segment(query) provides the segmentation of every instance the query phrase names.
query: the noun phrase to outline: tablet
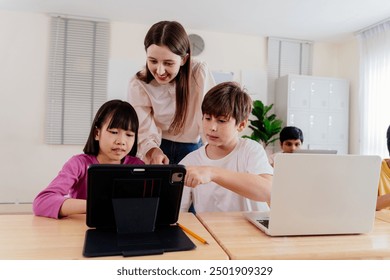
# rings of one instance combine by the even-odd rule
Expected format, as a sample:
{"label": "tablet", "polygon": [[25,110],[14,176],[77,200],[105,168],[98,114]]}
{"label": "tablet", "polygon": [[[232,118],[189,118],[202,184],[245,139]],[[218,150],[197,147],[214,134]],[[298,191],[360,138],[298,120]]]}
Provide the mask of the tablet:
{"label": "tablet", "polygon": [[122,255],[127,257],[144,255],[161,254],[165,252],[188,250],[196,248],[194,244],[176,223],[178,219],[186,169],[181,165],[99,165],[90,165],[87,172],[88,179],[87,216],[86,223],[91,228],[86,231],[83,251],[83,255],[87,257],[94,257],[118,255]]}
{"label": "tablet", "polygon": [[[124,204],[127,208],[116,212],[128,212],[126,213],[119,213],[125,218],[135,216],[130,212],[135,210],[137,200],[141,203],[140,207],[144,206],[146,211],[153,211],[153,205],[157,204],[155,226],[160,226],[173,224],[177,222],[180,206],[184,183],[184,178],[186,171],[183,165],[134,165],[99,164],[95,165],[91,165],[88,169],[87,219],[86,220],[87,225],[92,228],[117,228],[115,209],[115,201],[121,201],[125,200],[134,202]],[[150,213],[145,213],[145,216],[150,216]],[[133,206],[133,209],[126,209]]]}

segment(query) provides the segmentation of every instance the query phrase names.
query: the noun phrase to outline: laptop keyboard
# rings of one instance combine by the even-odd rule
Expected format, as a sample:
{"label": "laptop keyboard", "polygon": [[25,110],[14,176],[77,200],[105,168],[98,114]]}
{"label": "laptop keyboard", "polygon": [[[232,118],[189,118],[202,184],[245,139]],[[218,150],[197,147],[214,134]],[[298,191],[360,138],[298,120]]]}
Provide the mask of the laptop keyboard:
{"label": "laptop keyboard", "polygon": [[257,221],[258,222],[267,228],[268,228],[269,222],[268,218],[267,220],[263,220],[259,219],[255,221]]}

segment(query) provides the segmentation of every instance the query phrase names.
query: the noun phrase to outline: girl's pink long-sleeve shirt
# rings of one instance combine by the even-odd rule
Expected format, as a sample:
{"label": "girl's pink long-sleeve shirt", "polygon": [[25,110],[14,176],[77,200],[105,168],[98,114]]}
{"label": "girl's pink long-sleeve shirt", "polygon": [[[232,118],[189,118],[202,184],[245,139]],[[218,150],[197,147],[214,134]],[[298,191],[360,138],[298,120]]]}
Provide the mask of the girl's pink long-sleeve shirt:
{"label": "girl's pink long-sleeve shirt", "polygon": [[[86,199],[87,197],[87,170],[89,165],[94,164],[99,164],[99,163],[95,155],[80,154],[72,157],[66,162],[58,174],[45,189],[40,192],[34,200],[33,205],[33,210],[35,215],[48,217],[58,219],[60,209],[63,203],[67,198]],[[124,160],[123,164],[144,164],[143,161],[136,157],[126,156]]]}

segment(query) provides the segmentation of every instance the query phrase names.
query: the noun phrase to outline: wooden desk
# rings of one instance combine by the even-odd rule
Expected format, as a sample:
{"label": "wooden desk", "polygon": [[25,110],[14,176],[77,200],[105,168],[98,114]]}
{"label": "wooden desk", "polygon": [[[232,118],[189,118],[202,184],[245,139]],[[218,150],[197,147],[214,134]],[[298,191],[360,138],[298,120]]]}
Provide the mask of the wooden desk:
{"label": "wooden desk", "polygon": [[[23,259],[27,260],[34,259],[84,259],[82,252],[84,241],[85,233],[88,228],[85,222],[85,215],[76,215],[60,220],[58,220],[30,215],[0,215],[0,259]],[[180,213],[179,222],[193,231],[208,241],[208,245],[203,244],[191,236],[189,236],[197,247],[196,249],[188,251],[172,252],[168,252],[161,255],[156,255],[124,258],[123,256],[91,258],[84,258],[86,259],[138,259],[142,260],[149,259],[159,260],[198,259],[228,259],[228,256],[192,213]]]}
{"label": "wooden desk", "polygon": [[377,211],[376,214],[376,218],[380,220],[385,221],[390,223],[390,210],[386,209],[382,209],[384,210]]}
{"label": "wooden desk", "polygon": [[224,249],[231,259],[275,259],[279,260],[288,259],[297,259],[301,260],[312,259],[390,259],[390,223],[376,218],[373,232],[369,234],[355,235],[315,236],[287,237],[269,237],[244,218],[240,212],[222,212],[220,213],[198,213],[197,216],[214,237]]}

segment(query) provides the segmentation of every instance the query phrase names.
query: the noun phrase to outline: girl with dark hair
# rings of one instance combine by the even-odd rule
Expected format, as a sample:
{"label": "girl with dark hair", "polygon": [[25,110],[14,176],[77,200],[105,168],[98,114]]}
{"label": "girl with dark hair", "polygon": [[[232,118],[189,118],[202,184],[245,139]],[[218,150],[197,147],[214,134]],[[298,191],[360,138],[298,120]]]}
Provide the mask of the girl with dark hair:
{"label": "girl with dark hair", "polygon": [[66,162],[60,172],[48,186],[38,194],[33,203],[33,210],[36,216],[44,216],[58,219],[73,214],[81,214],[86,213],[87,181],[87,170],[89,165],[94,164],[143,164],[143,162],[135,156],[137,152],[138,126],[139,127],[137,115],[133,107],[127,102],[119,100],[111,100],[102,105],[98,111],[93,121],[87,142],[84,148],[84,154],[79,154],[72,157]]}
{"label": "girl with dark hair", "polygon": [[159,164],[177,163],[188,153],[198,148],[201,144],[202,119],[201,106],[204,95],[215,83],[212,75],[205,63],[197,62],[191,59],[191,51],[188,35],[180,23],[173,21],[162,21],[153,25],[146,34],[144,44],[147,58],[145,68],[139,72],[131,79],[128,90],[128,100],[134,107],[137,112],[140,123],[140,140],[138,145],[139,155],[146,163]]}

